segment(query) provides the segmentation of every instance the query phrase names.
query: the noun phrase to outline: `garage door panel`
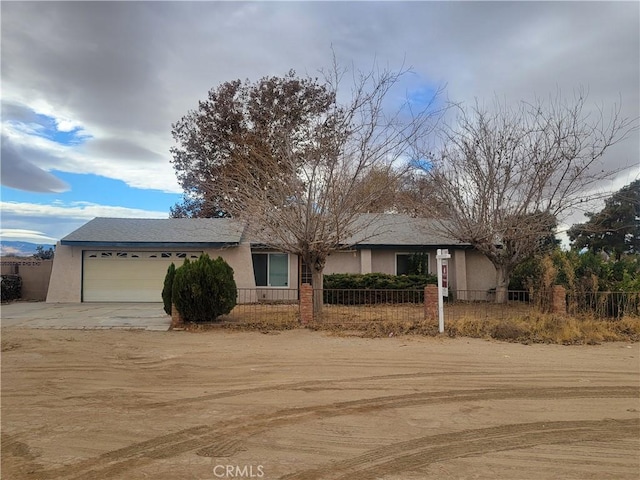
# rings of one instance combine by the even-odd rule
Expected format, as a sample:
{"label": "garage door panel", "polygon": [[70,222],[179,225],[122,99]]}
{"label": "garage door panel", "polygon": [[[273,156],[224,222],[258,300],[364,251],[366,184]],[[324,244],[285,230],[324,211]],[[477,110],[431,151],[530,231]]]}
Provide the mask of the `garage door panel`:
{"label": "garage door panel", "polygon": [[[172,254],[170,258],[148,252],[140,252],[136,255],[130,254],[126,256],[106,255],[94,252],[85,252],[83,263],[83,301],[88,302],[162,302],[161,294],[166,273],[170,264],[174,263],[177,267],[182,265],[185,259]],[[197,258],[201,252],[189,253],[189,258]]]}

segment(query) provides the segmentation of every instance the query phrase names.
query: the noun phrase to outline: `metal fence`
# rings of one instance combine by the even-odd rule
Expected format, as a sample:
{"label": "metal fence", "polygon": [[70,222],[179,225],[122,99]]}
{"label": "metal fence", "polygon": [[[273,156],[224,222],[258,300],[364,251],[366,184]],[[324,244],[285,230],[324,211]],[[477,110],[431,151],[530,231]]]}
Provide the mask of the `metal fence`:
{"label": "metal fence", "polygon": [[[425,320],[426,314],[424,299],[424,290],[347,289],[314,290],[314,295],[321,295],[323,300],[322,314],[313,321],[337,324],[349,324],[379,322],[419,322]],[[550,312],[550,292],[508,291],[507,303],[495,303],[495,292],[491,290],[451,290],[444,300],[445,322],[461,319],[505,319]],[[220,318],[220,323],[245,324],[285,325],[290,326],[300,321],[299,289],[258,289],[238,289],[237,305],[231,313]],[[607,319],[614,319],[629,316],[640,316],[640,292],[589,292],[581,294],[567,293],[567,314],[578,317],[583,316]]]}
{"label": "metal fence", "polygon": [[323,290],[314,290],[314,295],[322,295],[324,304],[321,317],[317,320],[326,323],[346,324],[374,322],[379,321],[419,321],[424,320],[424,290],[360,289],[325,289]]}
{"label": "metal fence", "polygon": [[571,292],[567,294],[567,311],[570,315],[579,316],[593,316],[597,318],[602,318],[615,319],[632,316],[640,316],[640,292],[589,292],[575,293]]}
{"label": "metal fence", "polygon": [[[314,295],[322,294],[324,302],[323,312],[320,321],[325,323],[348,324],[388,321],[392,322],[405,321],[423,321],[426,316],[424,300],[424,290],[334,290],[326,289],[322,291],[314,291]],[[495,292],[490,290],[451,290],[444,300],[444,312],[445,320],[452,320],[470,317],[478,319],[488,318],[503,319],[513,315],[525,315],[534,311],[536,307],[536,297],[527,291],[509,291],[507,303],[495,304]]]}
{"label": "metal fence", "polygon": [[540,308],[541,298],[528,291],[508,291],[506,303],[496,303],[496,295],[494,290],[459,290],[450,292],[444,301],[444,311],[445,321],[450,321],[468,318],[479,319],[494,319],[503,320],[515,316],[522,316],[533,313]]}
{"label": "metal fence", "polygon": [[237,304],[229,314],[223,316],[219,319],[220,323],[235,324],[260,323],[276,325],[281,324],[290,324],[299,320],[299,289],[293,289],[237,288]]}

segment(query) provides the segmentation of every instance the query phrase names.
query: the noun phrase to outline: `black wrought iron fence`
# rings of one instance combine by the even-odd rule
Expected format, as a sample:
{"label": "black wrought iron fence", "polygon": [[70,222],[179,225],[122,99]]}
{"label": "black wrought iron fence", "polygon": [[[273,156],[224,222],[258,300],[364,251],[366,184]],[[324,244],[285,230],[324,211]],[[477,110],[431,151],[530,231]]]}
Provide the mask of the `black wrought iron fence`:
{"label": "black wrought iron fence", "polygon": [[299,293],[297,289],[238,288],[237,304],[231,312],[219,319],[221,323],[232,323],[237,324],[250,323],[254,324],[261,323],[274,326],[284,324],[290,324],[299,320]]}
{"label": "black wrought iron fence", "polygon": [[393,304],[419,304],[424,302],[424,289],[401,290],[395,289],[325,289],[321,291],[314,291],[314,295],[319,294],[323,294],[323,303],[327,305],[370,305]]}
{"label": "black wrought iron fence", "polygon": [[421,321],[425,319],[424,306],[424,290],[366,289],[326,289],[322,290],[314,290],[314,295],[322,295],[324,304],[321,314],[317,320],[325,323],[344,324],[364,323],[386,321],[392,322],[403,321]]}
{"label": "black wrought iron fence", "polygon": [[[425,305],[424,290],[346,289],[314,290],[314,295],[321,295],[323,302],[322,313],[314,318],[315,322],[346,324],[389,321],[421,322],[433,315],[433,306]],[[506,303],[496,303],[495,290],[455,290],[451,289],[443,301],[445,321],[461,319],[505,319],[549,312],[551,304],[551,292],[509,291]],[[237,305],[231,313],[219,319],[221,323],[228,322],[237,324],[248,323],[260,323],[276,325],[293,325],[300,320],[300,297],[298,289],[282,289],[262,288],[242,289],[238,290]],[[613,319],[625,316],[640,316],[640,292],[589,292],[580,294],[568,293],[566,300],[567,314],[575,316],[590,316]]]}
{"label": "black wrought iron fence", "polygon": [[465,319],[505,319],[514,316],[520,316],[530,314],[536,311],[538,299],[534,292],[508,290],[506,301],[502,303],[496,303],[496,294],[494,289],[490,290],[451,290],[448,297],[444,298],[444,311],[445,321]]}

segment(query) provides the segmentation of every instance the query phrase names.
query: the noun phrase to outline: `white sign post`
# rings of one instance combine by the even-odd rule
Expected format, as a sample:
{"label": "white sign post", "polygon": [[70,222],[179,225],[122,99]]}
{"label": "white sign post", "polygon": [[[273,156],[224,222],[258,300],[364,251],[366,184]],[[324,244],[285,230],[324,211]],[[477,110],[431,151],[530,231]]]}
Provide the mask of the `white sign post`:
{"label": "white sign post", "polygon": [[448,268],[447,259],[451,258],[451,255],[449,254],[447,249],[442,250],[438,248],[436,258],[437,262],[438,284],[438,304],[439,326],[439,332],[444,334],[444,319],[443,296],[448,296]]}

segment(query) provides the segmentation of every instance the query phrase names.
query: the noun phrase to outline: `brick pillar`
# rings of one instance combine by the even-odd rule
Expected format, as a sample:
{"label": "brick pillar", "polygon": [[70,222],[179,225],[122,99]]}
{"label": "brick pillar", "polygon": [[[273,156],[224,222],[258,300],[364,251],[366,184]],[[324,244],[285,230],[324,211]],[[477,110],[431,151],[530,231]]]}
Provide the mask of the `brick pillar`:
{"label": "brick pillar", "polygon": [[438,289],[437,285],[427,285],[424,289],[424,311],[425,319],[438,319]]}
{"label": "brick pillar", "polygon": [[299,306],[300,310],[300,320],[301,324],[306,325],[313,322],[314,317],[313,314],[313,289],[311,285],[307,283],[303,283],[300,288],[300,302]]}
{"label": "brick pillar", "polygon": [[564,287],[560,285],[554,285],[552,291],[551,313],[566,314],[567,310],[566,301],[566,291]]}
{"label": "brick pillar", "polygon": [[170,329],[178,328],[182,328],[184,325],[184,321],[180,313],[177,309],[175,305],[176,304],[172,304],[171,313],[171,324]]}

